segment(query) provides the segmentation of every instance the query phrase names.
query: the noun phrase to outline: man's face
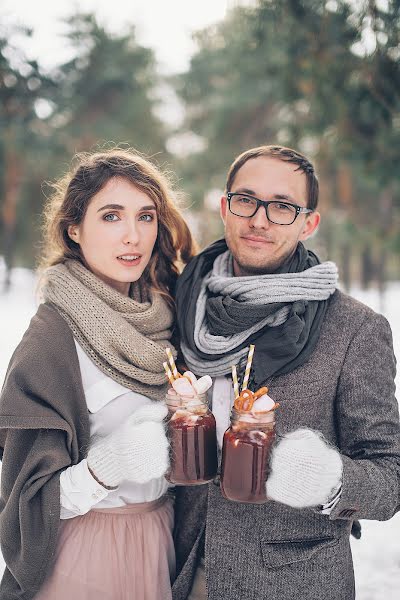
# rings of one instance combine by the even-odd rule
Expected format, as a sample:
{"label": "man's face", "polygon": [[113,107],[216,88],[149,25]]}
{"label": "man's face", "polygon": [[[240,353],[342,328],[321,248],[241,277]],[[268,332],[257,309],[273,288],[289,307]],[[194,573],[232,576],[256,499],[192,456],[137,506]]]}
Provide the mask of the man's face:
{"label": "man's face", "polygon": [[[236,276],[272,273],[295,252],[298,242],[307,239],[317,227],[320,219],[319,213],[299,214],[292,225],[278,225],[268,221],[264,207],[260,207],[255,215],[250,218],[239,217],[229,211],[227,197],[221,197],[221,214],[225,227],[225,236],[228,247],[234,257],[234,272]],[[242,192],[266,201],[271,200],[280,200],[307,208],[306,176],[301,170],[296,171],[297,165],[268,157],[258,157],[249,160],[239,169],[234,179],[231,192]]]}

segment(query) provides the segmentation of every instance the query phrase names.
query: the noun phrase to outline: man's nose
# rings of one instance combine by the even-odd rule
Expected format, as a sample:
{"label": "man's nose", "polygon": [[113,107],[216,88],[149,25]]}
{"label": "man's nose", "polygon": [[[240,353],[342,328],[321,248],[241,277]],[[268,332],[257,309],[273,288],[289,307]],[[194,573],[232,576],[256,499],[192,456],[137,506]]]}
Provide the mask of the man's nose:
{"label": "man's nose", "polygon": [[270,222],[267,217],[266,208],[265,206],[260,206],[254,216],[249,219],[249,226],[254,228],[267,229],[270,227]]}

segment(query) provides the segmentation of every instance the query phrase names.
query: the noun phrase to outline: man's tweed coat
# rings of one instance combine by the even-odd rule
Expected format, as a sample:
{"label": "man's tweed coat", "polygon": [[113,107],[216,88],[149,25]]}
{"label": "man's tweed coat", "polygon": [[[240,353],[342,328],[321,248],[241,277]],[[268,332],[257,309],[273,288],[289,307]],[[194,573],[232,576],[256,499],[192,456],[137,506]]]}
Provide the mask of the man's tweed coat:
{"label": "man's tweed coat", "polygon": [[329,516],[319,513],[317,509],[293,509],[272,501],[262,505],[243,504],[227,501],[222,497],[217,480],[207,486],[177,488],[176,523],[177,576],[173,589],[173,600],[186,600],[199,559],[205,544],[206,577],[209,600],[352,600],[354,596],[354,579],[349,537],[353,519],[389,520],[399,507],[400,457],[399,417],[394,385],[395,365],[390,328],[385,318],[337,290],[330,300],[316,349],[307,362],[289,374],[277,377],[269,382],[271,396],[281,404],[276,414],[278,435],[304,426],[321,431],[326,438],[340,450],[344,467],[341,499]]}

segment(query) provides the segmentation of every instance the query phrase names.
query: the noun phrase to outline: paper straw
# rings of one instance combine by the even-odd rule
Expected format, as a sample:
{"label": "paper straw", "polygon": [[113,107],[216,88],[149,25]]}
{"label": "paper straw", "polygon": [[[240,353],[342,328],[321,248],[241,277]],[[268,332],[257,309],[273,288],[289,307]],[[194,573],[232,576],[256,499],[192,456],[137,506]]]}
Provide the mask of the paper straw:
{"label": "paper straw", "polygon": [[237,370],[235,365],[232,365],[232,376],[234,391],[234,398],[236,399],[239,395],[239,387],[237,375]]}
{"label": "paper straw", "polygon": [[247,389],[250,373],[253,357],[255,347],[254,345],[250,345],[249,350],[247,362],[245,372],[242,386],[242,390]]}
{"label": "paper straw", "polygon": [[168,348],[170,347],[166,348],[166,352],[172,371],[172,372],[174,379],[180,378],[179,377],[179,376],[175,362],[170,348]]}
{"label": "paper straw", "polygon": [[170,369],[167,361],[165,362],[163,362],[163,364],[166,374],[171,385],[173,384],[174,379],[172,373]]}

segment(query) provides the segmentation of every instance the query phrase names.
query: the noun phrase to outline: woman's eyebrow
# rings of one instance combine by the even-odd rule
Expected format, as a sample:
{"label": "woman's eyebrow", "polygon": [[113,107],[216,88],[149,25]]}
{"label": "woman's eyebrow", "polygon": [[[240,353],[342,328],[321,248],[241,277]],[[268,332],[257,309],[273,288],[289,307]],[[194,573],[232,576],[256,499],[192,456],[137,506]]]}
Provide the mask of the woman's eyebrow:
{"label": "woman's eyebrow", "polygon": [[[122,205],[116,204],[108,204],[101,207],[96,211],[99,212],[106,209],[109,210],[125,210],[126,207]],[[156,210],[156,209],[155,205],[147,205],[139,208],[139,211],[148,210]]]}
{"label": "woman's eyebrow", "polygon": [[97,212],[101,212],[100,211],[105,209],[120,210],[124,210],[125,208],[124,206],[117,204],[106,204],[97,210]]}

